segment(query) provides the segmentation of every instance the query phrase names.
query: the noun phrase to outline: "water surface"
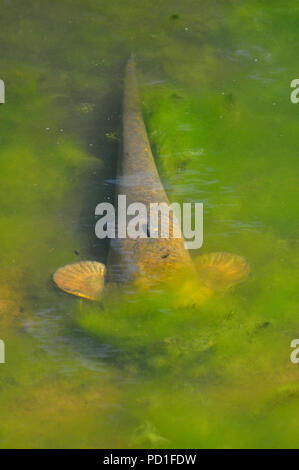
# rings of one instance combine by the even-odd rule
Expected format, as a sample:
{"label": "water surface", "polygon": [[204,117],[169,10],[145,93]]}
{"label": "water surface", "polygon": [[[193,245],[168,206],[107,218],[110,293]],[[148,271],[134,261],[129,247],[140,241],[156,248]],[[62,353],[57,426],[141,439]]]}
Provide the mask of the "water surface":
{"label": "water surface", "polygon": [[[289,101],[290,83],[297,75],[299,10],[297,1],[221,1],[135,0],[107,2],[92,0],[14,0],[1,0],[0,36],[1,50],[1,78],[6,82],[6,104],[1,107],[0,158],[1,203],[0,232],[0,338],[6,342],[6,364],[0,366],[1,447],[165,448],[298,447],[299,368],[290,362],[290,341],[298,336],[298,224],[298,148],[298,107]],[[191,256],[214,251],[231,251],[247,258],[253,271],[248,282],[196,305],[176,301],[175,291],[138,293],[131,290],[115,291],[100,305],[70,297],[54,288],[50,276],[59,266],[84,259],[106,260],[108,246],[94,238],[95,204],[112,198],[118,145],[124,65],[131,51],[135,50],[144,116],[161,177],[172,202],[204,202],[204,245]]]}

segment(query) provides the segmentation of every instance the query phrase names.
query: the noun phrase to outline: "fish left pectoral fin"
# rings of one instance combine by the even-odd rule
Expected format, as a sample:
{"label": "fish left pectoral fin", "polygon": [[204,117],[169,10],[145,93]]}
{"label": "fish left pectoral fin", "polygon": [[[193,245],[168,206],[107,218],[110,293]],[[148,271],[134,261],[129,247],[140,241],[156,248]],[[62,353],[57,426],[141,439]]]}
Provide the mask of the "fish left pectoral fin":
{"label": "fish left pectoral fin", "polygon": [[227,252],[215,252],[195,257],[194,264],[197,270],[197,272],[203,284],[215,291],[220,290],[224,290],[242,282],[247,279],[250,273],[250,266],[246,259],[241,256]]}

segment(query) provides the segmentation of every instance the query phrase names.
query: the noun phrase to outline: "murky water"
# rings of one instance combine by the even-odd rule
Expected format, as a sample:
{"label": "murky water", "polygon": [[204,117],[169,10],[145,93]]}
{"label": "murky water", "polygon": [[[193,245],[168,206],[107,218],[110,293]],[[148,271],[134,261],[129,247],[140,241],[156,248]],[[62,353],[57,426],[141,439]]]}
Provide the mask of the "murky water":
{"label": "murky water", "polygon": [[[1,106],[0,157],[1,204],[0,225],[0,337],[6,344],[6,364],[0,364],[0,447],[123,447],[179,448],[184,447],[298,447],[299,367],[290,362],[290,341],[298,336],[298,232],[297,137],[299,105],[290,103],[290,81],[297,77],[298,2],[234,1],[95,1],[1,0],[0,34],[1,54],[1,77],[6,83],[6,104]],[[131,50],[135,51],[145,119],[158,167],[171,201],[204,203],[204,246],[192,255],[225,250],[246,257],[253,271],[248,282],[192,306],[177,300],[175,290],[142,293],[112,291],[100,305],[70,297],[54,288],[50,276],[61,265],[84,259],[106,260],[107,245],[94,238],[95,204],[112,198],[118,144],[124,65]]]}

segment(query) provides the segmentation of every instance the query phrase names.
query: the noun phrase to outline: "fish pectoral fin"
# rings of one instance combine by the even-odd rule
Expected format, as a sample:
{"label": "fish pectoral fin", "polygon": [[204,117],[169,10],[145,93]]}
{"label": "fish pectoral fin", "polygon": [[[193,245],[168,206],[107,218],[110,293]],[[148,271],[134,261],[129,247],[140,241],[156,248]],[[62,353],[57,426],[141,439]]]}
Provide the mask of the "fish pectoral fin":
{"label": "fish pectoral fin", "polygon": [[73,295],[93,300],[100,300],[103,289],[106,271],[105,265],[101,263],[93,261],[82,261],[63,266],[56,271],[53,275],[53,279],[56,285],[63,291]]}
{"label": "fish pectoral fin", "polygon": [[212,290],[225,290],[245,280],[248,276],[250,272],[250,267],[246,259],[238,255],[226,252],[214,252],[196,257],[195,256],[194,263],[201,282]]}

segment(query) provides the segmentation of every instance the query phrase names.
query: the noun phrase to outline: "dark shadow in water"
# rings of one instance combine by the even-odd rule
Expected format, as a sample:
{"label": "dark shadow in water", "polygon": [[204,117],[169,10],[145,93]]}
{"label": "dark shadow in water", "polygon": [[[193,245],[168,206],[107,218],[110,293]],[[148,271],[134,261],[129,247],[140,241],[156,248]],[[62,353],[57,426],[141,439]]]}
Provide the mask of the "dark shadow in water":
{"label": "dark shadow in water", "polygon": [[87,243],[84,254],[80,253],[78,259],[85,257],[92,260],[97,260],[106,263],[109,246],[109,240],[99,240],[95,234],[95,225],[97,218],[95,214],[96,205],[102,202],[113,202],[115,189],[114,180],[116,176],[117,161],[119,152],[120,140],[121,118],[122,88],[122,81],[120,78],[109,94],[96,103],[95,110],[88,119],[88,126],[80,137],[86,142],[90,154],[97,158],[100,158],[102,162],[101,168],[95,170],[85,183],[82,196],[82,209],[79,220],[79,230],[83,235]]}

